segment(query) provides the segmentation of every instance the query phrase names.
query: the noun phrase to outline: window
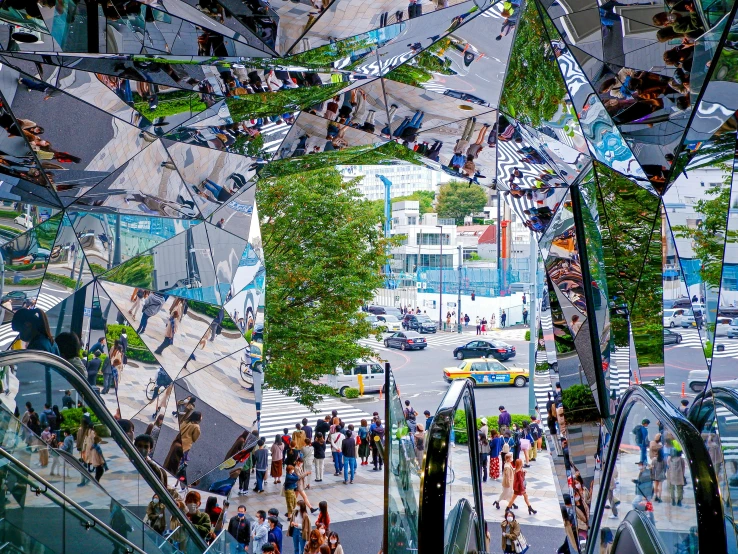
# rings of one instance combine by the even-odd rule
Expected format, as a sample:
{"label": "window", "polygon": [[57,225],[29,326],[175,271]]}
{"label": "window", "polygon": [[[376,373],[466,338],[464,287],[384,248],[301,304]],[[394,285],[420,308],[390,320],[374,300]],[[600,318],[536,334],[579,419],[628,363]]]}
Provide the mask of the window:
{"label": "window", "polygon": [[352,368],[346,368],[344,369],[343,370],[343,375],[350,376],[354,373],[352,373]]}
{"label": "window", "polygon": [[354,375],[367,375],[368,371],[367,370],[367,366],[365,365],[359,365],[355,367]]}
{"label": "window", "polygon": [[[441,245],[441,233],[421,233],[416,234],[416,245]],[[443,245],[445,246],[450,244],[450,234],[446,233],[443,233]]]}
{"label": "window", "polygon": [[474,362],[471,367],[471,371],[480,372],[485,372],[487,371],[487,367],[485,363],[483,362]]}
{"label": "window", "polygon": [[384,369],[381,365],[377,364],[371,364],[371,373],[374,374],[382,374],[384,373]]}

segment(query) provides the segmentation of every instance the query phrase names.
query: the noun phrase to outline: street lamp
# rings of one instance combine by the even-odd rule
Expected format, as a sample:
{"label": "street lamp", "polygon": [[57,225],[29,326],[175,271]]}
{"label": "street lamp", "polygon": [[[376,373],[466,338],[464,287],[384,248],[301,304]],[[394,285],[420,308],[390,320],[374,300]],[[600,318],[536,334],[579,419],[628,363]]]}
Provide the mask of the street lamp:
{"label": "street lamp", "polygon": [[440,252],[439,275],[439,330],[443,329],[442,320],[442,300],[443,278],[443,225],[436,225],[436,227],[440,229]]}

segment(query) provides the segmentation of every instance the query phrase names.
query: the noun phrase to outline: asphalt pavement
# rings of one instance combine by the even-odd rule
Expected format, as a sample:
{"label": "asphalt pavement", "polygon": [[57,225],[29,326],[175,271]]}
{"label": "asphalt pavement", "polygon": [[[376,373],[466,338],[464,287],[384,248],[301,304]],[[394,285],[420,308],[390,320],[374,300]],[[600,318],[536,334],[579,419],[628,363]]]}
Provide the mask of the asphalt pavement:
{"label": "asphalt pavement", "polygon": [[[385,348],[382,344],[371,339],[364,344],[371,344],[382,359],[390,363],[403,400],[409,399],[420,415],[426,409],[434,413],[449,386],[443,378],[443,368],[448,367],[456,367],[460,362],[453,357],[454,348],[477,338],[474,328],[470,326],[463,334],[441,332],[424,335],[428,342],[428,348],[417,351],[403,351]],[[475,388],[475,398],[478,415],[495,415],[499,413],[498,407],[503,404],[510,413],[519,414],[528,413],[528,386],[520,388],[512,386],[489,386]],[[528,367],[528,343],[524,341],[504,340],[516,348],[517,355],[503,364]],[[361,404],[362,411],[384,413],[384,403],[377,394],[373,394],[375,401]]]}

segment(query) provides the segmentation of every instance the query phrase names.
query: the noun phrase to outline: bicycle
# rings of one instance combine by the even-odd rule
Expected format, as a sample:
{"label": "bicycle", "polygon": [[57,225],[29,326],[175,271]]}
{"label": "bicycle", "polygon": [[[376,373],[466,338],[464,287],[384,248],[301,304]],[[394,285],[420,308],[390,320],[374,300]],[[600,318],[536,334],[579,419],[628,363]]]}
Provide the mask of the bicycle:
{"label": "bicycle", "polygon": [[150,401],[157,397],[159,394],[163,393],[166,388],[165,386],[157,385],[155,378],[150,378],[150,379],[145,388],[145,392],[146,398]]}

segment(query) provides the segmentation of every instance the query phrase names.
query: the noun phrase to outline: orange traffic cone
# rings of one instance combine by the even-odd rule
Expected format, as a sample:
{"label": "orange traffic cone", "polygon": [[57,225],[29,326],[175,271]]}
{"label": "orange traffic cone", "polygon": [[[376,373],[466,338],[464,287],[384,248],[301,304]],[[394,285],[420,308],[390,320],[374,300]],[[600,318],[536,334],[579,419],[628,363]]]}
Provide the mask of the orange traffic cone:
{"label": "orange traffic cone", "polygon": [[685,390],[685,382],[682,382],[681,397],[684,398],[686,397]]}

